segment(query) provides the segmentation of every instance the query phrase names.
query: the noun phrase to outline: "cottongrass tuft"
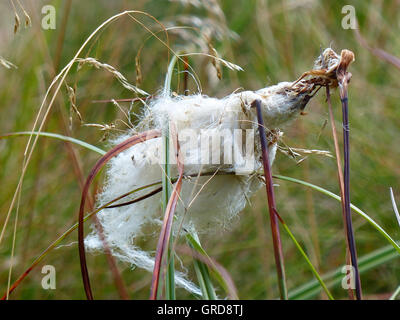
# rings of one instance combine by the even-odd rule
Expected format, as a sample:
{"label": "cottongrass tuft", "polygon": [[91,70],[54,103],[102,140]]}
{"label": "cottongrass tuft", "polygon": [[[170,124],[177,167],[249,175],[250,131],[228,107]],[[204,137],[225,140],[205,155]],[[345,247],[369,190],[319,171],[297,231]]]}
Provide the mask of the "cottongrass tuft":
{"label": "cottongrass tuft", "polygon": [[[270,136],[269,156],[271,165],[274,160],[280,134],[274,136],[270,133],[279,132],[297,117],[321,86],[337,85],[333,75],[340,62],[340,57],[329,47],[315,63],[315,69],[302,75],[297,81],[281,83],[255,91],[246,91],[235,93],[221,99],[209,97],[200,94],[171,97],[169,92],[151,99],[137,127],[114,140],[114,144],[122,142],[137,132],[152,129],[166,130],[172,121],[180,137],[188,129],[197,131],[206,129],[210,132],[222,132],[226,130],[257,130],[257,116],[251,105],[257,99],[261,100],[262,116]],[[236,140],[229,136],[224,136],[224,143],[233,146],[235,159],[240,159],[230,164],[196,163],[203,147],[202,143],[190,145],[183,156],[185,178],[176,212],[177,222],[173,231],[176,236],[186,231],[192,231],[202,234],[223,230],[243,210],[252,194],[263,186],[261,152],[258,139],[253,139],[251,149],[254,153],[254,166],[249,170],[243,170],[244,152],[248,147],[242,139]],[[137,239],[144,234],[145,226],[159,227],[161,216],[161,195],[156,195],[131,205],[103,210],[97,215],[103,227],[106,240],[114,254],[120,259],[152,272],[154,264],[151,254],[142,250],[135,244]],[[155,138],[136,145],[122,152],[110,160],[107,170],[105,183],[102,191],[98,196],[98,206],[102,206],[109,201],[138,187],[151,184],[161,180],[164,173],[160,161],[163,151],[162,138]],[[88,250],[102,250],[102,244],[96,231],[93,229],[84,242]],[[177,283],[192,292],[198,292],[182,273],[177,276]],[[305,153],[328,154],[318,150],[296,150]],[[211,153],[220,152],[218,144],[211,144]],[[171,177],[177,176],[176,165],[171,165]],[[201,136],[195,136],[196,142],[200,142]],[[96,65],[98,61],[88,60]],[[134,195],[140,197],[146,192]]]}

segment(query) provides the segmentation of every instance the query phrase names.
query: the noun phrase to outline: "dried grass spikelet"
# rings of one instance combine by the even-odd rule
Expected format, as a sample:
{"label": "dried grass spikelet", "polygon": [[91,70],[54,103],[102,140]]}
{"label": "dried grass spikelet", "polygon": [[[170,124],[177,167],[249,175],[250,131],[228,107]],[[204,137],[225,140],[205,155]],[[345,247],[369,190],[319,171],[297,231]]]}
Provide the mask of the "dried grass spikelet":
{"label": "dried grass spikelet", "polygon": [[81,69],[83,65],[87,64],[88,65],[93,66],[97,69],[102,69],[107,71],[113,75],[124,87],[125,88],[135,93],[136,93],[147,96],[149,94],[141,89],[129,83],[127,80],[117,69],[110,65],[105,63],[102,63],[96,59],[91,57],[86,57],[88,58],[77,58],[76,60],[78,63],[78,70],[80,70]]}
{"label": "dried grass spikelet", "polygon": [[[15,22],[14,27],[14,33],[15,35],[18,31],[20,27],[20,19],[18,14],[17,9],[15,5],[13,0],[10,1],[10,2],[13,8],[14,14],[14,18]],[[18,5],[21,10],[23,13],[25,21],[25,28],[29,27],[32,25],[30,16],[29,15],[24,8],[19,0],[17,0]]]}
{"label": "dried grass spikelet", "polygon": [[[264,122],[268,129],[270,163],[274,160],[281,129],[290,123],[306,106],[310,99],[322,85],[337,86],[336,71],[343,61],[332,49],[327,48],[315,63],[314,70],[305,73],[295,82],[284,82],[255,91],[246,91],[235,93],[221,99],[198,95],[172,97],[168,94],[163,94],[151,100],[134,132],[155,128],[165,130],[172,120],[180,137],[186,129],[198,130],[205,129],[218,131],[239,129],[244,130],[257,128],[256,112],[251,107],[252,102],[257,99],[261,100]],[[248,200],[263,184],[259,174],[262,169],[261,152],[256,137],[253,142],[254,166],[250,171],[243,171],[240,151],[246,148],[242,145],[234,145],[239,142],[228,136],[223,144],[233,144],[238,161],[232,164],[198,164],[194,158],[203,150],[189,150],[184,156],[184,167],[186,178],[183,183],[180,201],[177,208],[178,226],[174,231],[191,230],[201,233],[222,229],[243,210]],[[160,196],[156,195],[133,205],[104,210],[98,214],[107,242],[116,256],[137,266],[151,271],[153,266],[151,255],[135,246],[135,239],[141,235],[145,225],[157,225],[160,221]],[[162,138],[156,138],[137,145],[121,153],[110,161],[107,171],[107,176],[103,190],[98,198],[98,205],[103,205],[109,201],[135,188],[160,181],[163,173],[159,161],[163,151]],[[89,250],[101,250],[102,243],[94,230],[86,239],[85,244]],[[189,290],[196,291],[184,277],[178,276],[177,283]],[[129,132],[113,141],[118,144],[133,133]],[[172,176],[176,175],[176,168],[171,167]]]}

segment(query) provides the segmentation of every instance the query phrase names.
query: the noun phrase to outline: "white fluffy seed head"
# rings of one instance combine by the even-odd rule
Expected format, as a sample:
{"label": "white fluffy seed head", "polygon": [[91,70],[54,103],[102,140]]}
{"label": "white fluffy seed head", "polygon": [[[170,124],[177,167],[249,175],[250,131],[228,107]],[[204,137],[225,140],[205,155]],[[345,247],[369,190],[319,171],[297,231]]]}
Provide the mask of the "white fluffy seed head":
{"label": "white fluffy seed head", "polygon": [[[254,129],[255,135],[250,149],[254,152],[253,168],[249,171],[241,172],[241,161],[230,164],[196,163],[195,158],[204,151],[201,144],[196,144],[187,150],[183,157],[185,176],[176,212],[178,219],[174,231],[191,230],[202,233],[223,228],[245,208],[247,200],[263,185],[258,173],[262,168],[261,151],[258,141],[256,110],[251,105],[258,98],[261,102],[264,125],[279,137],[279,129],[285,126],[303,110],[316,87],[311,80],[294,82],[284,82],[256,91],[246,91],[232,94],[224,98],[220,99],[199,95],[171,97],[167,96],[160,96],[152,100],[146,110],[141,121],[135,131],[139,131],[157,128],[165,131],[172,122],[175,127],[179,138],[187,130],[213,130],[217,132]],[[162,216],[160,208],[162,195],[159,194],[128,206],[102,210],[98,215],[108,244],[120,259],[151,271],[153,266],[149,254],[134,246],[136,238],[142,235],[143,227],[148,224],[158,224]],[[156,138],[136,145],[124,151],[110,161],[107,167],[106,180],[102,191],[98,197],[98,205],[101,206],[129,191],[162,180],[163,172],[160,160],[164,151],[162,138]],[[232,145],[236,159],[243,160],[244,141],[228,137],[224,138],[224,145]],[[102,246],[95,229],[84,242],[89,250],[98,250]],[[276,151],[276,139],[272,139],[269,146],[269,160],[272,165]],[[147,193],[150,189],[146,189],[119,201],[124,203]],[[182,277],[177,281],[187,288],[194,288]],[[218,144],[211,144],[211,154],[222,146]],[[177,173],[176,166],[171,165],[171,176],[175,177]],[[132,134],[128,133],[120,138],[115,143],[121,142]],[[332,66],[335,62],[325,60],[330,56],[327,52],[324,62]],[[200,141],[201,136],[195,136],[196,142]],[[209,175],[195,176],[200,173]],[[337,58],[331,54],[333,60]]]}
{"label": "white fluffy seed head", "polygon": [[[255,112],[251,107],[251,101],[261,98],[266,126],[276,127],[292,118],[298,111],[294,106],[292,97],[286,98],[285,93],[274,94],[275,89],[279,90],[287,84],[281,84],[271,89],[267,89],[256,92],[247,91],[230,95],[222,100],[199,95],[173,98],[161,97],[153,100],[146,116],[148,122],[140,125],[140,129],[165,128],[169,120],[176,124],[178,134],[186,129],[230,130],[239,129],[255,129],[257,125]],[[230,223],[245,207],[250,196],[261,187],[262,183],[256,172],[261,168],[259,146],[254,143],[255,161],[253,170],[244,175],[235,175],[235,165],[218,165],[197,163],[188,159],[184,163],[186,176],[193,175],[184,180],[176,212],[178,218],[174,231],[176,235],[181,234],[186,230],[194,230],[199,233],[215,232],[228,227]],[[141,236],[145,225],[155,225],[163,217],[160,208],[162,195],[158,194],[140,202],[127,206],[103,210],[97,215],[102,225],[107,242],[116,256],[137,266],[151,271],[153,267],[149,254],[135,246],[136,239]],[[111,159],[107,167],[106,180],[102,191],[98,196],[98,205],[101,206],[129,191],[161,180],[163,173],[159,160],[163,152],[162,138],[156,138],[136,145]],[[90,250],[99,250],[103,246],[95,229],[86,239],[86,247]],[[194,287],[182,275],[176,279],[182,286],[193,291]],[[120,201],[125,202],[150,192],[148,188]],[[274,160],[277,144],[270,144],[270,163]],[[194,176],[198,173],[214,172],[219,170],[215,176]],[[171,166],[171,175],[176,176],[176,166]],[[130,134],[120,137],[119,142],[127,138]],[[241,150],[243,146],[236,146]]]}

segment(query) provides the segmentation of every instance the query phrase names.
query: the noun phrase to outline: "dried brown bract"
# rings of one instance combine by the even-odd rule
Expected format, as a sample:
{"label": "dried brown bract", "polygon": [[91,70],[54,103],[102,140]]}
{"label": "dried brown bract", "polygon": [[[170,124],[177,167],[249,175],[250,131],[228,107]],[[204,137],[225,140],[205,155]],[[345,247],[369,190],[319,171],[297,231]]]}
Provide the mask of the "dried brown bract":
{"label": "dried brown bract", "polygon": [[347,76],[349,81],[351,77],[351,73],[346,73],[348,66],[355,60],[354,53],[351,51],[346,49],[342,50],[340,56],[334,52],[331,48],[324,49],[324,51],[315,62],[314,69],[303,73],[299,79],[293,83],[292,87],[300,92],[306,90],[310,90],[310,86],[315,87],[320,87],[325,86],[334,87],[338,87],[338,77]]}

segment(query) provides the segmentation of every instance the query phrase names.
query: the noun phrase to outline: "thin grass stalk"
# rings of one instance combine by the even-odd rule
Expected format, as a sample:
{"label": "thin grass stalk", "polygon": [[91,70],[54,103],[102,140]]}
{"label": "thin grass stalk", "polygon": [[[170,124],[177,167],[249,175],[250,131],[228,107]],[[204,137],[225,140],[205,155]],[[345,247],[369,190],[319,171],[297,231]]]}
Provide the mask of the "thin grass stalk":
{"label": "thin grass stalk", "polygon": [[180,152],[179,144],[176,131],[174,127],[170,126],[171,132],[173,137],[176,154],[179,177],[173,189],[166,208],[162,227],[157,247],[154,268],[152,279],[150,297],[151,300],[155,300],[159,295],[160,280],[163,258],[169,247],[172,225],[174,215],[178,198],[182,187],[183,174],[183,170],[184,170]]}
{"label": "thin grass stalk", "polygon": [[280,235],[278,219],[275,202],[272,177],[268,153],[268,145],[262,116],[261,105],[261,100],[255,100],[252,106],[256,107],[258,123],[262,152],[262,158],[263,162],[267,196],[268,200],[268,205],[270,217],[271,230],[272,234],[274,251],[280,294],[280,298],[286,300],[288,299],[284,263],[284,259]]}
{"label": "thin grass stalk", "polygon": [[[334,121],[334,117],[333,113],[331,100],[330,95],[330,90],[329,86],[326,86],[326,96],[328,107],[330,121],[335,150],[337,169],[339,186],[340,192],[342,212],[343,223],[344,227],[345,235],[347,238],[347,232],[346,211],[344,198],[344,183],[343,172],[341,162],[341,157],[335,122]],[[351,261],[350,250],[348,241],[346,241],[346,263],[351,266]],[[354,295],[353,290],[350,286],[348,290],[350,300],[354,300]]]}
{"label": "thin grass stalk", "polygon": [[305,252],[302,248],[293,234],[290,230],[286,223],[280,218],[281,223],[283,227],[288,234],[303,257],[306,261],[317,280],[327,295],[330,300],[334,300],[334,299],[331,293],[327,287],[327,286],[318,272],[315,268]]}
{"label": "thin grass stalk", "polygon": [[[347,233],[347,237],[353,269],[354,271],[356,296],[358,300],[362,300],[362,294],[361,283],[357,260],[357,254],[352,224],[350,204],[350,156],[349,133],[349,124],[348,101],[348,83],[351,76],[346,70],[347,65],[341,62],[345,59],[342,59],[337,71],[337,77],[339,86],[339,90],[342,107],[343,135],[344,165],[344,203],[346,215]],[[342,50],[342,57],[344,54]]]}
{"label": "thin grass stalk", "polygon": [[[164,154],[164,158],[162,182],[162,200],[162,206],[163,212],[166,212],[168,204],[171,194],[171,182],[169,158],[170,143],[169,138],[169,124],[167,121],[167,125],[164,130],[162,138]],[[175,300],[175,278],[174,257],[173,248],[174,238],[172,233],[170,236],[170,242],[168,248],[166,260],[167,262],[167,267],[165,281],[165,298],[168,300]],[[177,57],[178,56],[174,55],[171,60],[169,64],[165,81],[163,94],[166,96],[170,95],[173,71],[175,65],[177,61]],[[159,296],[162,292],[161,288],[158,288],[158,294]],[[160,299],[160,296],[156,297]]]}
{"label": "thin grass stalk", "polygon": [[109,151],[101,158],[98,161],[92,169],[85,183],[82,193],[78,222],[78,244],[80,261],[82,278],[86,295],[88,300],[93,300],[93,296],[87,267],[84,243],[84,226],[83,222],[86,199],[90,186],[100,169],[112,158],[121,152],[138,143],[140,143],[153,138],[159,137],[161,134],[159,130],[150,130],[134,136],[119,144]]}
{"label": "thin grass stalk", "polygon": [[398,222],[398,223],[400,227],[400,214],[398,210],[396,202],[394,196],[393,190],[390,186],[390,195],[393,209],[396,216],[396,218]]}
{"label": "thin grass stalk", "polygon": [[[162,208],[164,213],[167,208],[171,193],[170,173],[169,156],[169,145],[168,126],[164,133],[162,139],[163,143],[164,155],[164,162],[163,167],[164,173],[162,177]],[[171,234],[170,238],[170,242],[168,247],[167,258],[167,263],[168,265],[165,280],[165,298],[168,300],[175,300],[175,283],[174,276],[175,272],[174,267],[174,255],[172,251],[173,243],[173,235]],[[162,292],[161,288],[159,288],[158,293],[159,294],[157,298],[159,299]]]}
{"label": "thin grass stalk", "polygon": [[361,292],[361,285],[358,267],[357,258],[357,254],[352,223],[350,208],[350,166],[349,133],[348,110],[348,102],[347,93],[341,96],[342,107],[343,117],[343,138],[344,146],[343,144],[344,152],[344,202],[346,215],[347,233],[351,259],[354,270],[356,295],[357,299],[360,300],[362,299]]}
{"label": "thin grass stalk", "polygon": [[7,287],[6,300],[10,299],[9,298],[9,293],[11,281],[13,267],[15,262],[14,261],[15,250],[16,240],[17,228],[19,217],[19,213],[21,198],[21,191],[20,189],[18,196],[17,204],[16,209],[14,225],[13,232],[12,243],[10,259],[11,260],[8,275]]}
{"label": "thin grass stalk", "polygon": [[[37,215],[35,214],[35,210],[32,210],[31,214],[28,215],[28,220],[26,223],[26,227],[24,231],[24,236],[22,241],[23,245],[20,255],[21,255],[21,262],[24,263],[28,261],[31,252],[30,247],[32,234],[34,229],[34,222],[36,221]],[[47,141],[42,142],[44,143],[39,144],[38,149],[37,159],[35,165],[34,171],[37,176],[41,176],[43,171],[47,169],[44,166],[44,159],[45,157],[44,150],[46,150],[48,145]],[[41,184],[40,179],[35,179],[34,185],[31,187],[33,192],[31,197],[30,204],[30,208],[36,208],[41,192]]]}

